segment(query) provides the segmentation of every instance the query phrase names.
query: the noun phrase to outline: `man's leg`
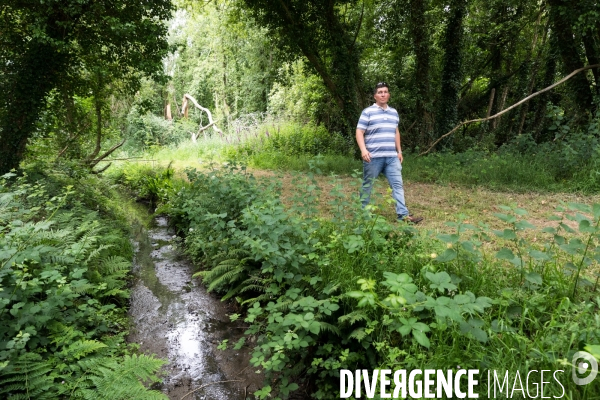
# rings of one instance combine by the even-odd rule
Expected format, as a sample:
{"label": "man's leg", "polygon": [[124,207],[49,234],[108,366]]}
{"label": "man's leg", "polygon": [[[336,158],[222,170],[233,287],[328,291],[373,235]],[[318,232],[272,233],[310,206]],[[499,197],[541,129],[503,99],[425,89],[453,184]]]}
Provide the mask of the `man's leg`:
{"label": "man's leg", "polygon": [[363,182],[360,195],[363,208],[370,202],[370,197],[373,185],[376,179],[379,175],[384,167],[384,158],[372,158],[370,162],[363,161]]}
{"label": "man's leg", "polygon": [[396,202],[396,213],[400,219],[401,218],[408,216],[409,212],[405,203],[403,183],[401,172],[402,167],[398,157],[386,157],[385,167],[383,172],[387,179],[392,190],[392,196]]}

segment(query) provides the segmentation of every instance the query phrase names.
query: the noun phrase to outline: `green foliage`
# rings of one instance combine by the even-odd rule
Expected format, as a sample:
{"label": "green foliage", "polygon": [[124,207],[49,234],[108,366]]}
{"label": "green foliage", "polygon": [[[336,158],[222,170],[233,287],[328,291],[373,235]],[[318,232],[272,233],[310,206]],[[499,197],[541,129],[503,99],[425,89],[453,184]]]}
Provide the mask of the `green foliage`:
{"label": "green foliage", "polygon": [[306,58],[311,68],[323,81],[340,114],[335,128],[346,137],[351,136],[359,112],[364,104],[362,74],[360,63],[361,48],[356,45],[355,23],[361,25],[363,13],[356,9],[348,9],[348,5],[352,6],[352,2],[343,0],[325,2],[288,0],[276,3],[262,0],[244,0],[243,5],[260,24],[276,34],[283,47],[292,58],[302,55]]}
{"label": "green foliage", "polygon": [[[1,66],[0,139],[5,145],[1,148],[0,173],[6,173],[12,168],[16,168],[23,156],[28,139],[35,129],[35,124],[46,103],[46,97],[56,88],[67,98],[71,99],[76,94],[88,96],[92,93],[95,99],[95,111],[97,115],[101,114],[107,84],[122,79],[130,94],[138,87],[141,74],[161,76],[161,61],[167,50],[166,27],[162,21],[169,17],[172,5],[169,1],[159,0],[144,3],[126,4],[122,2],[109,2],[77,1],[31,1],[13,2],[3,4],[0,26],[3,33],[0,54]],[[75,115],[71,115],[70,125],[74,125]]]}
{"label": "green foliage", "polygon": [[355,145],[336,132],[330,133],[323,125],[288,123],[279,123],[271,125],[266,123],[254,129],[254,138],[251,134],[244,142],[233,146],[226,152],[229,157],[262,157],[264,153],[271,155],[276,154],[283,156],[304,156],[313,157],[318,154],[327,155],[350,155]]}
{"label": "green foliage", "polygon": [[[31,175],[7,174],[0,179],[0,317],[4,323],[0,328],[0,393],[9,399],[32,398],[59,398],[69,395],[78,398],[163,398],[159,393],[148,392],[141,382],[156,379],[155,374],[163,361],[143,356],[123,356],[129,352],[125,343],[123,330],[126,325],[126,315],[123,307],[128,300],[127,280],[131,265],[132,250],[125,227],[111,209],[110,203],[100,189],[98,180],[86,181],[85,177],[76,181],[57,174],[41,173],[31,168]],[[77,183],[77,191],[72,183]]]}
{"label": "green foliage", "polygon": [[[254,394],[260,398],[286,398],[304,382],[315,398],[327,399],[339,394],[337,381],[340,368],[397,368],[400,362],[404,368],[453,369],[457,367],[497,370],[564,369],[562,362],[585,345],[593,346],[600,342],[600,325],[581,323],[592,320],[598,287],[594,279],[599,239],[597,206],[569,205],[566,217],[578,223],[582,239],[569,239],[568,224],[559,220],[555,228],[544,228],[541,234],[550,235],[547,241],[533,243],[523,239],[522,230],[535,228],[525,220],[523,210],[507,206],[496,216],[507,223],[506,229],[492,232],[487,228],[458,221],[447,224],[454,232],[438,235],[437,241],[411,228],[398,228],[341,196],[339,190],[328,194],[334,208],[332,220],[320,219],[314,205],[323,196],[314,177],[321,165],[318,159],[311,162],[309,173],[293,178],[298,192],[289,211],[280,204],[277,187],[251,178],[244,170],[231,166],[209,172],[188,171],[189,183],[167,202],[167,209],[179,230],[186,233],[186,250],[203,270],[197,273],[211,289],[248,307],[245,321],[250,325],[245,334],[255,338],[238,343],[237,347],[254,343],[251,363],[265,372],[265,386]],[[506,247],[495,255],[486,250],[495,235]],[[571,383],[563,382],[576,398],[583,398],[580,389]]]}
{"label": "green foliage", "polygon": [[167,199],[169,195],[174,189],[172,181],[174,171],[170,163],[166,168],[162,167],[153,167],[149,165],[132,163],[133,164],[127,164],[112,174],[111,179],[115,182],[124,186],[132,190],[135,196],[137,201],[147,202],[152,209]]}
{"label": "green foliage", "polygon": [[137,151],[150,149],[162,146],[175,146],[182,142],[190,137],[190,132],[194,132],[197,128],[197,125],[190,121],[186,120],[169,121],[162,117],[157,116],[150,113],[141,114],[139,110],[134,107],[129,114],[127,118],[127,135],[126,150],[131,151]]}

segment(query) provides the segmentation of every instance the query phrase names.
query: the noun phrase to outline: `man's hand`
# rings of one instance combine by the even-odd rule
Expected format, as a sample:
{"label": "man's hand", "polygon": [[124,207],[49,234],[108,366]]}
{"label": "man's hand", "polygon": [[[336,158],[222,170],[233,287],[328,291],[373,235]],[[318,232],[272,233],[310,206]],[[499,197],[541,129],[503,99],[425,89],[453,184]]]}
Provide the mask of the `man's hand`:
{"label": "man's hand", "polygon": [[363,160],[363,161],[367,162],[367,163],[371,161],[371,154],[367,151],[363,151],[365,152],[361,152],[361,156]]}
{"label": "man's hand", "polygon": [[403,163],[403,156],[401,151],[400,153],[399,151],[398,156],[400,163]]}
{"label": "man's hand", "polygon": [[356,131],[356,140],[359,147],[361,151],[361,157],[363,161],[367,162],[367,163],[371,161],[371,155],[368,151],[365,144],[364,135],[365,131],[362,130],[357,128]]}

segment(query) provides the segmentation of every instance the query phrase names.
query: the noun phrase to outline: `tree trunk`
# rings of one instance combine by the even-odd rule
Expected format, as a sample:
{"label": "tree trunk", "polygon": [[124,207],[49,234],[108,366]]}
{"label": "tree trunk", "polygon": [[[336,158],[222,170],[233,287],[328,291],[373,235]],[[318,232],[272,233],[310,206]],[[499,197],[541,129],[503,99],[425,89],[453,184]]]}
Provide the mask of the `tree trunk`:
{"label": "tree trunk", "polygon": [[413,46],[416,58],[416,65],[415,78],[417,89],[417,96],[415,106],[415,116],[417,120],[418,141],[419,145],[424,145],[427,141],[427,137],[431,130],[429,118],[429,99],[430,87],[429,83],[430,79],[429,75],[430,67],[429,44],[429,37],[425,15],[425,5],[423,0],[410,0],[410,14],[409,26],[413,40]]}
{"label": "tree trunk", "polygon": [[[597,47],[594,42],[594,39],[590,32],[587,32],[582,38],[583,40],[586,56],[588,60],[589,64],[600,64],[600,58],[598,55]],[[596,69],[592,70],[596,87],[596,94],[600,96],[600,71]]]}
{"label": "tree trunk", "polygon": [[[542,141],[540,135],[543,129],[548,102],[552,94],[546,93],[539,97],[533,123],[530,130],[534,130],[534,139],[538,142]],[[552,32],[549,40],[550,44],[550,49],[545,61],[544,79],[541,83],[543,87],[549,86],[554,80],[556,72],[557,60],[558,56],[554,51],[556,39],[556,34]]]}
{"label": "tree trunk", "polygon": [[[443,67],[441,92],[436,121],[436,136],[440,137],[455,126],[458,122],[458,109],[459,91],[461,84],[461,66],[463,39],[463,20],[466,13],[466,0],[450,0],[450,13],[446,25],[444,37],[444,50],[445,48]],[[447,147],[447,143],[443,143],[444,147]]]}
{"label": "tree trunk", "polygon": [[[548,31],[548,26],[546,25],[543,32],[543,38],[535,59],[533,62],[533,67],[531,68],[529,84],[527,90],[526,95],[529,96],[533,91],[535,86],[540,64],[540,61],[544,47],[545,47]],[[523,130],[528,112],[530,107],[530,103],[528,103],[523,106],[521,112],[519,124],[518,131],[517,135],[521,135]],[[531,53],[532,54],[535,52],[539,33],[537,28],[540,24],[542,13],[541,10],[536,23],[536,31],[534,37]]]}
{"label": "tree trunk", "polygon": [[46,95],[54,88],[60,73],[64,73],[64,56],[57,55],[49,44],[33,42],[24,52],[23,56],[14,61],[14,74],[9,79],[13,81],[7,84],[8,90],[5,100],[5,111],[0,116],[0,175],[8,172],[14,168],[18,168],[20,162],[24,155],[28,139],[35,128],[35,124],[44,105]]}
{"label": "tree trunk", "polygon": [[[578,50],[578,44],[575,40],[572,22],[569,18],[568,7],[572,7],[569,1],[561,0],[547,0],[551,7],[550,17],[553,25],[557,41],[557,49],[560,55],[566,71],[572,71],[583,67],[584,65]],[[577,105],[581,112],[592,111],[593,105],[593,97],[588,80],[585,74],[580,74],[571,80],[571,87],[574,93],[574,98]]]}

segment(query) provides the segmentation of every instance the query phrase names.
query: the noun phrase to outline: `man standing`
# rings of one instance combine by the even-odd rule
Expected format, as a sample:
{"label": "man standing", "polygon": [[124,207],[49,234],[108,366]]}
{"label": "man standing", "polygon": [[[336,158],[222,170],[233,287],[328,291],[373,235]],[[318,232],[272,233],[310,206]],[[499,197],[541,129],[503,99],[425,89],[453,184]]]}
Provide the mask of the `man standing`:
{"label": "man standing", "polygon": [[405,204],[403,184],[401,173],[403,159],[401,146],[400,135],[398,127],[399,121],[399,116],[396,110],[387,104],[390,97],[389,88],[386,82],[380,82],[375,87],[374,97],[375,103],[371,106],[363,110],[357,125],[356,134],[356,139],[361,152],[363,163],[363,181],[361,193],[361,200],[364,208],[369,202],[371,191],[375,180],[381,172],[385,175],[392,190],[392,196],[396,202],[396,211],[399,221],[405,221],[416,224],[422,221],[422,217],[411,216]]}

